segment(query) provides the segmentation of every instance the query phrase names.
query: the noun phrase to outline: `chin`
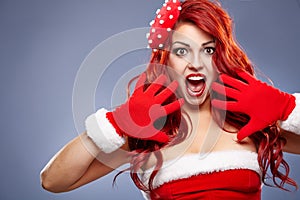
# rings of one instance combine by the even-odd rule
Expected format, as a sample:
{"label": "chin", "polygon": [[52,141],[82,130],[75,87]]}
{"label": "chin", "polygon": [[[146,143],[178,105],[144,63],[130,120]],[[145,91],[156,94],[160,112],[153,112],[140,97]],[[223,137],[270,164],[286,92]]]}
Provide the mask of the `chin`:
{"label": "chin", "polygon": [[196,97],[192,97],[188,94],[186,93],[184,94],[185,104],[188,104],[192,106],[201,106],[207,99],[209,95],[206,94],[208,93],[204,93],[200,96]]}

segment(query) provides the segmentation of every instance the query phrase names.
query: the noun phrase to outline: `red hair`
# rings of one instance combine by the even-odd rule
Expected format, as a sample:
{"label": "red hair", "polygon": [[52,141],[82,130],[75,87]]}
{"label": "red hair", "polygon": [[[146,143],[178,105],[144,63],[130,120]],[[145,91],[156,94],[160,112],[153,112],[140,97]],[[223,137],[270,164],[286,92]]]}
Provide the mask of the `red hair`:
{"label": "red hair", "polygon": [[[243,70],[248,72],[253,75],[254,71],[253,66],[245,53],[238,44],[233,33],[233,27],[232,20],[228,14],[221,6],[219,2],[206,0],[187,0],[182,3],[182,9],[177,24],[186,22],[190,22],[209,34],[215,39],[216,45],[216,50],[213,56],[213,65],[217,68],[220,73],[225,73],[235,78],[239,78],[237,75],[237,70]],[[282,150],[286,141],[280,134],[277,123],[273,125],[255,133],[250,137],[256,146],[258,154],[258,160],[262,173],[263,182],[268,185],[271,185],[265,182],[267,178],[271,177],[274,185],[285,190],[285,184],[291,185],[297,188],[296,182],[289,178],[289,166],[283,158]],[[150,141],[145,141],[129,138],[129,143],[130,149],[136,151],[137,155],[133,160],[131,170],[131,176],[136,185],[141,189],[146,191],[152,190],[152,182],[154,177],[161,166],[162,162],[161,154],[159,150],[163,145]],[[150,63],[146,70],[148,81],[151,82],[161,74],[167,74],[166,67],[162,66],[167,64],[169,52],[164,50],[159,50],[152,53]],[[214,118],[218,123],[223,116],[227,123],[239,129],[249,121],[249,117],[245,115],[231,112],[224,112],[212,109]],[[141,167],[147,160],[149,152],[154,152],[157,159],[157,164],[149,181],[148,187],[144,186],[137,175],[138,167]],[[179,111],[169,116],[165,126],[171,136],[180,135],[182,140],[185,137],[183,133],[185,131],[180,132],[178,122],[184,122]],[[266,174],[269,169],[272,175]],[[217,94],[211,93],[212,98]]]}

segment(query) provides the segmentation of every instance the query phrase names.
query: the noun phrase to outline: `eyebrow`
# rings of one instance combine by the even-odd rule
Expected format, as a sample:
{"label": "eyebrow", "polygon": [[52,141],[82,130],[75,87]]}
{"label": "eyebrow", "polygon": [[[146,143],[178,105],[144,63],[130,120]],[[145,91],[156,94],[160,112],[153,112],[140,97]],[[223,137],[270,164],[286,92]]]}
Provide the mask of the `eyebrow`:
{"label": "eyebrow", "polygon": [[178,41],[175,42],[171,45],[174,46],[172,45],[179,43],[177,44],[181,44],[185,46],[190,47],[190,45],[186,43]]}
{"label": "eyebrow", "polygon": [[[186,43],[179,41],[177,41],[172,44],[173,47],[173,45],[179,43],[177,44],[181,44],[185,46],[190,47],[190,45]],[[201,45],[201,46],[205,46],[211,43],[215,43],[215,40],[211,40],[211,41],[206,42]]]}
{"label": "eyebrow", "polygon": [[211,41],[206,42],[201,45],[204,46],[205,46],[211,43],[215,43],[215,40],[211,40]]}

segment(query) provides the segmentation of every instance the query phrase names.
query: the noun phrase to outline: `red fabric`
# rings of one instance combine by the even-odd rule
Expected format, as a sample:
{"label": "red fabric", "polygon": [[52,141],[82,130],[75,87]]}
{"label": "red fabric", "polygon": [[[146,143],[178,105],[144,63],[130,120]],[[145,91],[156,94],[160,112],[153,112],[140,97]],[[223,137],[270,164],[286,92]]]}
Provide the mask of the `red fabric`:
{"label": "red fabric", "polygon": [[106,115],[106,117],[108,120],[112,125],[115,129],[118,134],[122,137],[124,136],[124,132],[119,128],[114,119],[113,116],[112,112],[107,112]]}
{"label": "red fabric", "polygon": [[267,84],[262,82],[246,72],[238,72],[238,74],[243,81],[231,77],[225,74],[220,75],[220,80],[223,81],[224,85],[215,82],[212,86],[212,89],[219,93],[224,95],[233,99],[225,102],[220,100],[215,99],[211,102],[213,106],[220,109],[247,114],[250,118],[249,122],[238,132],[237,138],[241,140],[257,131],[261,130],[276,122],[278,120],[286,120],[296,105],[294,96],[290,94],[281,91]]}
{"label": "red fabric", "polygon": [[170,32],[177,20],[179,16],[181,8],[180,6],[181,4],[179,0],[170,0],[164,4],[157,14],[157,15],[151,26],[149,38],[148,37],[149,46],[154,49],[160,49],[164,47],[164,44],[169,35]]}
{"label": "red fabric", "polygon": [[161,200],[191,200],[195,199],[212,200],[256,200],[261,200],[261,183],[260,176],[255,172],[251,170],[245,169],[237,169],[235,170],[228,170],[220,172],[216,172],[208,174],[204,174],[193,176],[189,178],[182,179],[176,180],[166,183],[152,191],[150,195],[152,200],[160,199]]}

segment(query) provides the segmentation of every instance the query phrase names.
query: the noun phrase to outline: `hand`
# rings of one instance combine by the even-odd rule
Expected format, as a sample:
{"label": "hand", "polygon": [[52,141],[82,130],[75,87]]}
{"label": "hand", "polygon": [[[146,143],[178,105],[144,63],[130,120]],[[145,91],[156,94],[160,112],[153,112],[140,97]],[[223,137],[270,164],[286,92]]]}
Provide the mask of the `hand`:
{"label": "hand", "polygon": [[134,91],[132,95],[127,102],[122,105],[114,110],[114,111],[107,114],[108,120],[113,121],[113,125],[120,129],[122,133],[131,137],[148,140],[152,140],[165,143],[169,141],[169,139],[166,132],[156,129],[154,125],[155,121],[162,117],[166,117],[167,115],[176,111],[180,109],[183,104],[183,99],[178,99],[166,105],[162,105],[169,97],[173,95],[178,86],[177,82],[173,82],[165,88],[161,90],[164,86],[163,85],[166,81],[166,76],[162,75],[157,78],[145,91],[144,88],[146,77],[145,73],[140,76],[138,80]]}
{"label": "hand", "polygon": [[214,82],[211,88],[218,93],[233,99],[232,101],[222,101],[216,99],[212,100],[212,106],[219,109],[247,114],[250,118],[249,122],[245,126],[240,129],[237,136],[238,140],[241,140],[257,131],[261,130],[272,124],[278,120],[286,120],[294,108],[295,106],[295,97],[287,93],[281,91],[258,80],[248,73],[246,72],[239,72],[238,74],[243,81],[231,77],[225,74],[220,75],[220,80],[223,81],[224,85]]}

